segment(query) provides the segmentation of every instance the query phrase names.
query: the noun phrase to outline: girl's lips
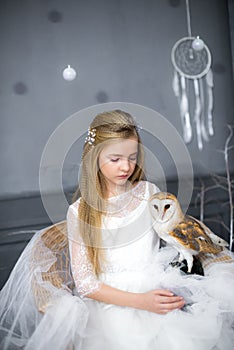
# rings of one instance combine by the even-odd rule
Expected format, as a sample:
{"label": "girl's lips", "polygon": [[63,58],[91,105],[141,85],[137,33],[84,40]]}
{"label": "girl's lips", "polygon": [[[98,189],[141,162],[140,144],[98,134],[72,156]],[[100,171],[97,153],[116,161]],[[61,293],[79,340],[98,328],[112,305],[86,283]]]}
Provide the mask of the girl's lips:
{"label": "girl's lips", "polygon": [[128,178],[128,175],[122,175],[117,177],[123,179]]}

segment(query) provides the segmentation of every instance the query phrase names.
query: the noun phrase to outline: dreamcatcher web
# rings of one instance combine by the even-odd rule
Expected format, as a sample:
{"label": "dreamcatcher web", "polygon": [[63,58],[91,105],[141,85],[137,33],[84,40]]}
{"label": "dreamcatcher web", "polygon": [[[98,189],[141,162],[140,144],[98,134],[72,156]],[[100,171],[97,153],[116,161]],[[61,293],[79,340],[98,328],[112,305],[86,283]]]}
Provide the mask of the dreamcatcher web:
{"label": "dreamcatcher web", "polygon": [[189,100],[189,88],[192,84],[194,91],[194,101],[195,105],[194,109],[193,120],[195,126],[197,138],[197,142],[199,150],[203,150],[203,140],[208,142],[210,136],[214,135],[212,109],[213,111],[213,74],[211,68],[211,54],[206,44],[198,37],[191,36],[191,30],[189,8],[189,2],[186,0],[188,31],[188,37],[185,37],[177,41],[174,45],[171,52],[171,59],[174,67],[173,90],[178,100],[183,131],[183,137],[185,142],[187,143],[191,142],[193,135],[191,119],[191,114]]}

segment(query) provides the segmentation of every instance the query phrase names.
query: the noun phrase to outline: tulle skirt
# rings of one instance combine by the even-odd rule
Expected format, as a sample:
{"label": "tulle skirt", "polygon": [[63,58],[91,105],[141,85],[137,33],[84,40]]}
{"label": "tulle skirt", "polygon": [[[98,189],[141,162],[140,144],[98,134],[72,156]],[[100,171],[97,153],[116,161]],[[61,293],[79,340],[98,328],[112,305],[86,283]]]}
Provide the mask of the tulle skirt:
{"label": "tulle skirt", "polygon": [[[183,309],[170,312],[165,315],[161,315],[146,311],[137,309],[106,304],[92,300],[86,297],[82,298],[75,291],[66,258],[66,248],[55,253],[48,248],[40,238],[43,231],[39,231],[33,238],[22,254],[0,294],[0,349],[5,350],[25,349],[30,350],[45,350],[49,349],[64,350],[129,350],[133,349],[140,350],[182,350],[234,350],[234,262],[214,264],[209,266],[205,277],[196,275],[187,275],[169,265],[176,253],[173,249],[164,248],[154,253],[152,261],[141,269],[102,273],[99,278],[108,285],[127,291],[140,293],[159,288],[169,289],[185,298],[186,304]],[[50,278],[44,278],[49,270],[51,279],[54,273],[61,277],[60,284],[52,283]],[[56,271],[52,268],[59,256],[60,264]]]}

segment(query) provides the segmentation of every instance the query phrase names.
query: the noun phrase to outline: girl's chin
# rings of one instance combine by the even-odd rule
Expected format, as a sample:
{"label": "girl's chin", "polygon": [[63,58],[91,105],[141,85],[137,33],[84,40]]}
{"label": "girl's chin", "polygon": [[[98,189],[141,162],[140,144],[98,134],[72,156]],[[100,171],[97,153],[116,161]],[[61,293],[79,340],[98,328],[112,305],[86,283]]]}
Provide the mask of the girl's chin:
{"label": "girl's chin", "polygon": [[128,178],[124,178],[126,179],[118,179],[118,180],[116,183],[117,188],[119,186],[125,186],[128,181]]}

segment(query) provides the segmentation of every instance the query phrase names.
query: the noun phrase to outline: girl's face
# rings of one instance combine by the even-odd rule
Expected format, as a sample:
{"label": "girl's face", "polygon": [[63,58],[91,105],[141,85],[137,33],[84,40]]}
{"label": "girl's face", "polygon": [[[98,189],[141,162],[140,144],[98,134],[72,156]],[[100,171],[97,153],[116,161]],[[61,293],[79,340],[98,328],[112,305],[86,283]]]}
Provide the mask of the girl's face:
{"label": "girl's face", "polygon": [[99,168],[106,180],[109,193],[108,196],[124,191],[125,185],[128,179],[134,171],[136,164],[137,160],[138,144],[137,139],[133,138],[125,139],[115,140],[110,144],[104,147],[99,156]]}

